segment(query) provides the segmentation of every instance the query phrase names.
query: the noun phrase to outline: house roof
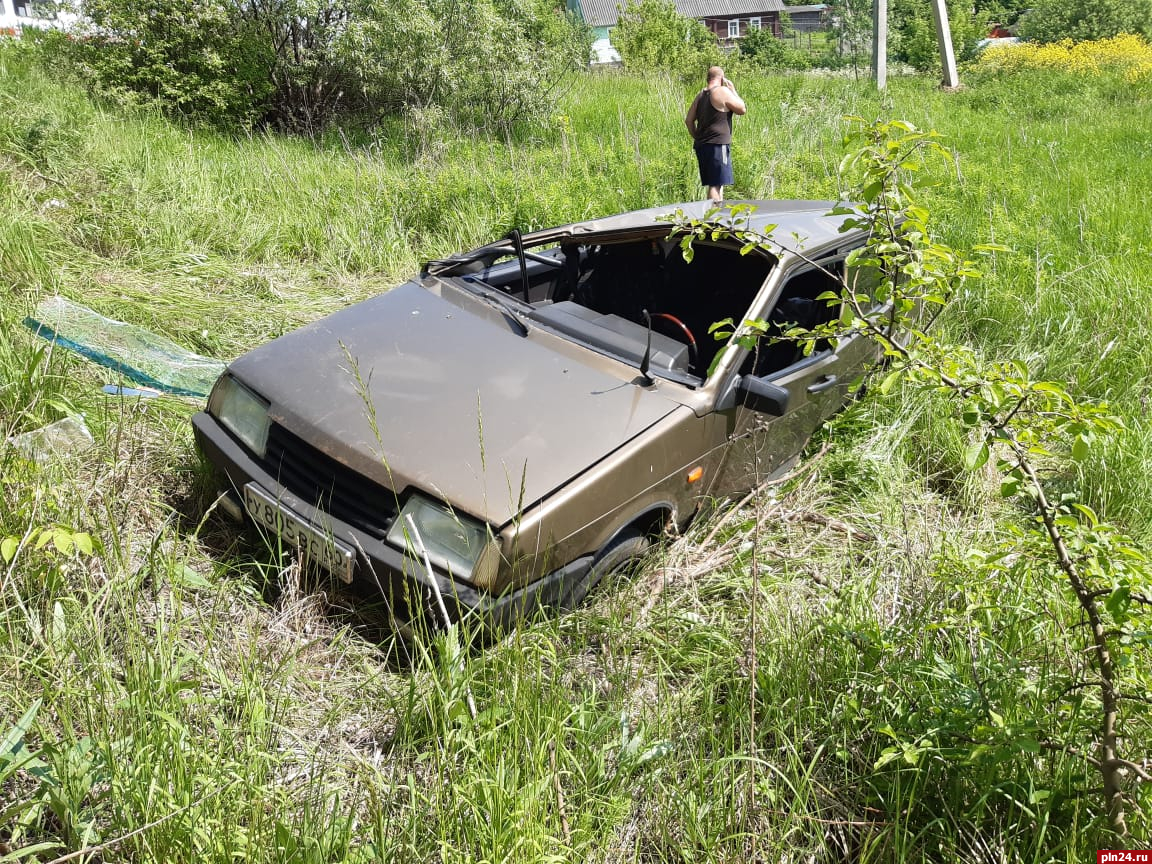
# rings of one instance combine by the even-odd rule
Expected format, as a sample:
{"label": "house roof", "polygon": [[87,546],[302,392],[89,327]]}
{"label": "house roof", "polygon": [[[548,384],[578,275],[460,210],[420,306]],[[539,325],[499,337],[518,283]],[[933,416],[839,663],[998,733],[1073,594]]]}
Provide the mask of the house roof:
{"label": "house roof", "polygon": [[[717,17],[731,17],[762,14],[784,11],[786,8],[781,0],[673,0],[678,12],[687,17],[699,19]],[[618,6],[625,5],[626,0],[573,0],[573,6],[587,24],[594,27],[613,26],[617,23],[618,13]]]}
{"label": "house roof", "polygon": [[812,5],[798,5],[785,7],[785,11],[791,15],[799,13],[813,13],[822,12],[830,8],[827,4],[816,4]]}

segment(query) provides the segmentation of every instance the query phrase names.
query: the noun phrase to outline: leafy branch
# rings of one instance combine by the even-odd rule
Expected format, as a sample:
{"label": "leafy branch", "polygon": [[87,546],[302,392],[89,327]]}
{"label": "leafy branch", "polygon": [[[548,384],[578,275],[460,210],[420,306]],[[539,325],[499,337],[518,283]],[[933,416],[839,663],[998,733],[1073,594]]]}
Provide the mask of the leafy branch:
{"label": "leafy branch", "polygon": [[[1135,784],[1152,782],[1146,761],[1122,756],[1124,707],[1134,701],[1125,688],[1140,689],[1152,636],[1144,615],[1152,589],[1148,558],[1130,539],[1070,493],[1054,494],[1045,475],[1063,461],[1087,459],[1099,441],[1124,427],[1105,405],[1075,398],[1058,382],[1039,380],[1021,360],[986,361],[971,349],[929,336],[924,326],[967,280],[981,276],[974,263],[931,236],[928,210],[918,203],[911,179],[932,161],[951,159],[937,134],[901,121],[871,122],[851,117],[845,143],[852,148],[841,164],[842,173],[856,177],[848,203],[836,206],[831,214],[844,217],[842,231],[863,230],[867,240],[846,259],[845,276],[819,268],[839,285],[819,298],[840,311],[833,321],[811,328],[777,328],[762,320],[717,323],[713,332],[752,350],[763,341],[795,340],[809,355],[818,344],[858,335],[871,339],[885,359],[886,374],[877,389],[886,396],[898,382],[943,393],[954,400],[971,439],[963,463],[971,472],[994,464],[1003,497],[1017,501],[1030,515],[1004,551],[975,556],[989,577],[1013,577],[1015,568],[1040,566],[1062,580],[1087,628],[1068,629],[1070,639],[1087,630],[1086,643],[1074,647],[1091,658],[1087,679],[1075,686],[1090,685],[1099,699],[1095,723],[1083,730],[1089,745],[1055,744],[1063,752],[1078,753],[1099,773],[1103,787],[1103,811],[1110,829],[1120,837],[1128,836],[1128,813],[1135,807]],[[756,248],[787,252],[816,266],[797,242],[790,246],[749,229],[750,205],[738,205],[722,214],[715,212],[694,220],[677,213],[672,229],[689,261],[695,240],[734,239],[746,253]],[[879,764],[902,756],[930,745],[919,740],[888,749]],[[1030,537],[1047,550],[1038,565],[1033,556],[1020,554]],[[978,253],[998,252],[1002,246],[975,247]]]}

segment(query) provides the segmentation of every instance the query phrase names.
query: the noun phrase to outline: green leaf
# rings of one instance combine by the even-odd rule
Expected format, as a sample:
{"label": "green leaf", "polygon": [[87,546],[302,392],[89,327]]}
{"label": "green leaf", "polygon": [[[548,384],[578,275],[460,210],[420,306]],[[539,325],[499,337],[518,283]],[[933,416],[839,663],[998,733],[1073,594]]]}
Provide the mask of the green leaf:
{"label": "green leaf", "polygon": [[873,203],[883,189],[883,181],[874,181],[866,186],[862,191],[861,196],[865,202]]}
{"label": "green leaf", "polygon": [[37,698],[13,727],[12,726],[0,741],[0,759],[10,759],[22,749],[25,736],[29,732],[42,703],[42,699]]}
{"label": "green leaf", "polygon": [[722,329],[729,330],[735,326],[732,318],[726,318],[709,325],[707,332],[710,334]]}
{"label": "green leaf", "polygon": [[963,463],[966,470],[971,471],[977,470],[984,466],[988,460],[990,453],[988,444],[986,440],[981,439],[968,447],[964,454]]}
{"label": "green leaf", "polygon": [[54,532],[53,537],[53,544],[58,551],[63,555],[68,555],[72,552],[74,545],[71,534],[63,529]]}
{"label": "green leaf", "polygon": [[5,537],[0,543],[0,554],[3,558],[5,563],[10,563],[14,558],[19,547],[19,538],[13,537]]}
{"label": "green leaf", "polygon": [[1078,435],[1074,438],[1071,450],[1071,454],[1073,459],[1078,462],[1084,461],[1090,454],[1091,446],[1085,435]]}
{"label": "green leaf", "polygon": [[1071,506],[1085,518],[1091,526],[1095,526],[1099,525],[1100,521],[1098,516],[1092,508],[1082,503],[1074,502]]}
{"label": "green leaf", "polygon": [[888,374],[881,383],[879,390],[882,395],[888,395],[892,389],[902,376],[904,370],[897,370]]}
{"label": "green leaf", "polygon": [[84,555],[89,556],[93,554],[94,550],[94,544],[92,536],[86,532],[78,532],[73,534],[73,539],[79,552]]}
{"label": "green leaf", "polygon": [[1001,481],[1000,492],[1001,496],[1005,498],[1009,498],[1014,496],[1020,492],[1021,481],[1019,477],[1012,476],[1008,476]]}
{"label": "green leaf", "polygon": [[877,770],[894,761],[902,755],[900,748],[894,747],[888,747],[883,750],[880,757],[874,764],[874,770]]}
{"label": "green leaf", "polygon": [[1131,590],[1126,586],[1122,586],[1110,593],[1105,600],[1104,604],[1109,613],[1117,620],[1123,619],[1126,615],[1131,603]]}
{"label": "green leaf", "polygon": [[211,588],[211,583],[205,577],[185,565],[173,571],[174,580],[187,587],[204,589]]}

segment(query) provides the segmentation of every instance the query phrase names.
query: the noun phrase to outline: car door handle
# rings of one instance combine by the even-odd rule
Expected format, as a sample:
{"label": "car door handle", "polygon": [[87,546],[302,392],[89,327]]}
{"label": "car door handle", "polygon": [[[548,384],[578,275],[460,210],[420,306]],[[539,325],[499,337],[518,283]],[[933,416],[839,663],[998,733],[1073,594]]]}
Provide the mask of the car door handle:
{"label": "car door handle", "polygon": [[838,379],[836,375],[828,375],[815,383],[807,387],[807,394],[815,394],[823,392],[837,385]]}

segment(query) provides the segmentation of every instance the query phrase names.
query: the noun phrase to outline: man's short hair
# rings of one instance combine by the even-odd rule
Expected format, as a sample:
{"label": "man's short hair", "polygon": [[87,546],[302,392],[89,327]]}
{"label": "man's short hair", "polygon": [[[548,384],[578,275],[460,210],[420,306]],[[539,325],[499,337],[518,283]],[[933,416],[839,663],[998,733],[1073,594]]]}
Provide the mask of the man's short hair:
{"label": "man's short hair", "polygon": [[724,72],[722,67],[716,66],[712,66],[708,69],[707,76],[707,80],[710,81],[724,78]]}

